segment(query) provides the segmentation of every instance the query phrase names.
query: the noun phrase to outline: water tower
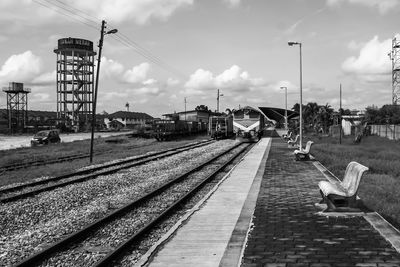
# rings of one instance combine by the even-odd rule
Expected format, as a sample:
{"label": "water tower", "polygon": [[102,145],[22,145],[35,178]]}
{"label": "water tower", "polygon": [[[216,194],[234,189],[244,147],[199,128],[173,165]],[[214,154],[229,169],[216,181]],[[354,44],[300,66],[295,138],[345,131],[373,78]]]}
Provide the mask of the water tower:
{"label": "water tower", "polygon": [[395,36],[392,40],[392,49],[391,53],[392,67],[392,104],[395,105],[400,104],[400,40],[396,37]]}
{"label": "water tower", "polygon": [[26,126],[27,122],[27,115],[28,99],[27,95],[32,91],[28,88],[24,88],[23,83],[10,82],[8,87],[4,87],[3,90],[7,95],[7,108],[9,128],[10,132],[22,132]]}
{"label": "water tower", "polygon": [[57,117],[62,124],[71,129],[78,130],[87,127],[90,121],[92,111],[94,80],[94,57],[97,53],[93,51],[93,42],[83,39],[69,37],[58,40],[58,46],[54,51],[57,55],[57,66],[56,70],[57,80]]}

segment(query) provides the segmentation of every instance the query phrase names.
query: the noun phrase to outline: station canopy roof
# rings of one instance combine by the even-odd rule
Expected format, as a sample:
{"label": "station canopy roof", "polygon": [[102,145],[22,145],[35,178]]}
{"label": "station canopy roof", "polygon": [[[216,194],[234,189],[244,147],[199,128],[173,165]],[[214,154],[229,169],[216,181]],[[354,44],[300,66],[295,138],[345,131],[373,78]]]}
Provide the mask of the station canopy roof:
{"label": "station canopy roof", "polygon": [[[276,121],[280,121],[284,119],[285,115],[285,109],[268,107],[259,107],[259,109],[268,119]],[[287,110],[288,121],[289,120],[298,117],[299,113],[291,110]]]}

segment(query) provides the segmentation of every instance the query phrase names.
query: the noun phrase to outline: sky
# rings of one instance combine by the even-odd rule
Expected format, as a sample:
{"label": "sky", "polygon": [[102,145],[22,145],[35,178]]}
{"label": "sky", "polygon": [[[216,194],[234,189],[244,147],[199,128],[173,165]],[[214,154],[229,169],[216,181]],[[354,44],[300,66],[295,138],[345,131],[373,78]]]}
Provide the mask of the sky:
{"label": "sky", "polygon": [[[107,22],[107,30],[118,29],[118,33],[105,35],[101,60],[98,90],[97,111],[110,113],[125,109],[128,102],[130,111],[143,112],[159,118],[162,114],[186,110],[192,110],[199,105],[206,105],[212,110],[217,110],[217,90],[220,90],[220,111],[246,105],[285,108],[285,91],[280,87],[287,87],[288,109],[300,101],[300,46],[288,46],[288,41],[302,43],[302,89],[303,103],[314,102],[323,105],[328,104],[335,109],[339,108],[339,86],[342,85],[342,104],[344,109],[363,109],[371,105],[380,106],[391,103],[391,62],[388,54],[392,48],[392,39],[400,33],[399,22],[400,0],[134,0],[63,0],[0,0],[0,87],[6,87],[11,82],[21,82],[32,91],[28,96],[28,109],[53,111],[57,110],[56,99],[56,55],[53,51],[57,46],[57,39],[71,37],[92,40],[96,49],[100,36],[100,26],[103,19]],[[6,94],[0,91],[0,108],[6,108]]]}

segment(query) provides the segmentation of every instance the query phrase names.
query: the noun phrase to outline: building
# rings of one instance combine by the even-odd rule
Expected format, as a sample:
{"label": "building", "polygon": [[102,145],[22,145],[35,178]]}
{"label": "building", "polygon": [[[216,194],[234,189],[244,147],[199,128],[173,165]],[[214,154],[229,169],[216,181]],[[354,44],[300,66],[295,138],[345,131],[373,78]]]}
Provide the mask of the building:
{"label": "building", "polygon": [[204,123],[208,123],[209,117],[210,117],[210,113],[209,111],[199,110],[192,110],[190,111],[186,111],[169,114],[163,114],[163,119],[172,120],[177,120],[197,122]]}
{"label": "building", "polygon": [[104,116],[104,123],[108,129],[121,129],[125,128],[130,129],[136,129],[142,127],[143,127],[147,124],[153,123],[152,122],[154,118],[146,113],[138,112],[120,111],[111,114],[105,115]]}

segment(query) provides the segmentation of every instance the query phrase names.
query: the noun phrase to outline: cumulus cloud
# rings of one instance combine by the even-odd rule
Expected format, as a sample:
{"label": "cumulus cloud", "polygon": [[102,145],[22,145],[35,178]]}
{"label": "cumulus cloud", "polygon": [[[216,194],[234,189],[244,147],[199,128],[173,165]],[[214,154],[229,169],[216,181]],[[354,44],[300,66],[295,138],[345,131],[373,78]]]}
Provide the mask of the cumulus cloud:
{"label": "cumulus cloud", "polygon": [[100,77],[105,78],[115,78],[121,76],[124,70],[124,66],[120,63],[116,61],[111,59],[107,59],[106,57],[102,57],[101,60]]}
{"label": "cumulus cloud", "polygon": [[348,58],[343,62],[342,66],[342,70],[346,73],[355,75],[366,81],[372,82],[381,80],[383,76],[387,76],[391,71],[391,64],[389,59],[387,55],[391,48],[391,39],[387,39],[380,42],[378,36],[375,36],[369,41],[364,44],[361,48],[358,56],[353,56]]}
{"label": "cumulus cloud", "polygon": [[167,81],[167,86],[170,87],[176,86],[180,84],[180,81],[176,79],[172,78],[168,78]]}
{"label": "cumulus cloud", "polygon": [[147,77],[148,73],[150,69],[150,64],[146,62],[144,62],[137,66],[135,66],[131,69],[126,71],[123,75],[123,80],[128,83],[139,83],[145,81]]}
{"label": "cumulus cloud", "polygon": [[241,1],[242,0],[224,0],[222,1],[226,3],[231,7],[236,7],[240,5]]}
{"label": "cumulus cloud", "polygon": [[327,5],[332,6],[340,5],[344,2],[351,4],[365,5],[371,8],[378,8],[381,14],[384,14],[400,4],[400,0],[327,0]]}
{"label": "cumulus cloud", "polygon": [[189,79],[184,86],[187,90],[187,93],[201,95],[206,93],[205,91],[211,90],[215,90],[216,88],[223,89],[227,89],[230,91],[249,91],[255,88],[264,84],[263,79],[259,78],[251,78],[248,72],[243,70],[237,65],[233,65],[232,67],[224,71],[220,74],[214,77],[213,73],[207,70],[199,69],[192,74]]}
{"label": "cumulus cloud", "polygon": [[191,74],[189,79],[190,80],[185,83],[185,87],[192,91],[192,93],[199,94],[203,93],[200,91],[204,90],[208,90],[214,88],[215,88],[215,79],[210,71],[205,70],[201,69],[199,69],[194,72],[196,73]]}
{"label": "cumulus cloud", "polygon": [[[16,1],[2,0],[0,3],[1,10],[4,10],[4,16],[1,17],[0,20],[20,20],[25,23],[29,23],[31,15],[38,17],[37,23],[43,23],[60,15],[54,10],[59,10],[60,12],[69,14],[73,16],[78,13],[75,10],[82,10],[81,16],[88,17],[88,13],[91,18],[103,18],[116,24],[126,21],[133,21],[138,24],[144,24],[153,19],[164,20],[168,19],[171,15],[179,9],[193,5],[194,0],[134,0],[136,1],[126,0],[111,1],[107,0],[88,0],[84,1],[74,0],[67,0],[62,2],[74,9],[72,14],[65,12],[71,8],[61,5],[63,8],[57,7],[57,4],[46,4],[52,7],[49,9],[30,0]],[[20,12],[13,12],[17,8]]]}
{"label": "cumulus cloud", "polygon": [[42,59],[34,54],[29,50],[24,53],[10,56],[5,62],[2,66],[0,70],[0,80],[2,83],[14,81],[19,82],[29,82],[41,73],[43,65]]}
{"label": "cumulus cloud", "polygon": [[143,24],[154,18],[161,20],[165,20],[171,16],[178,9],[189,6],[193,4],[193,0],[134,0],[136,1],[126,0],[113,1],[103,0],[88,0],[84,1],[70,0],[69,4],[100,18],[105,18],[116,23],[132,20],[139,24]]}
{"label": "cumulus cloud", "polygon": [[36,77],[32,80],[32,83],[36,85],[46,85],[55,84],[56,82],[56,71],[54,71],[50,72],[44,73]]}

